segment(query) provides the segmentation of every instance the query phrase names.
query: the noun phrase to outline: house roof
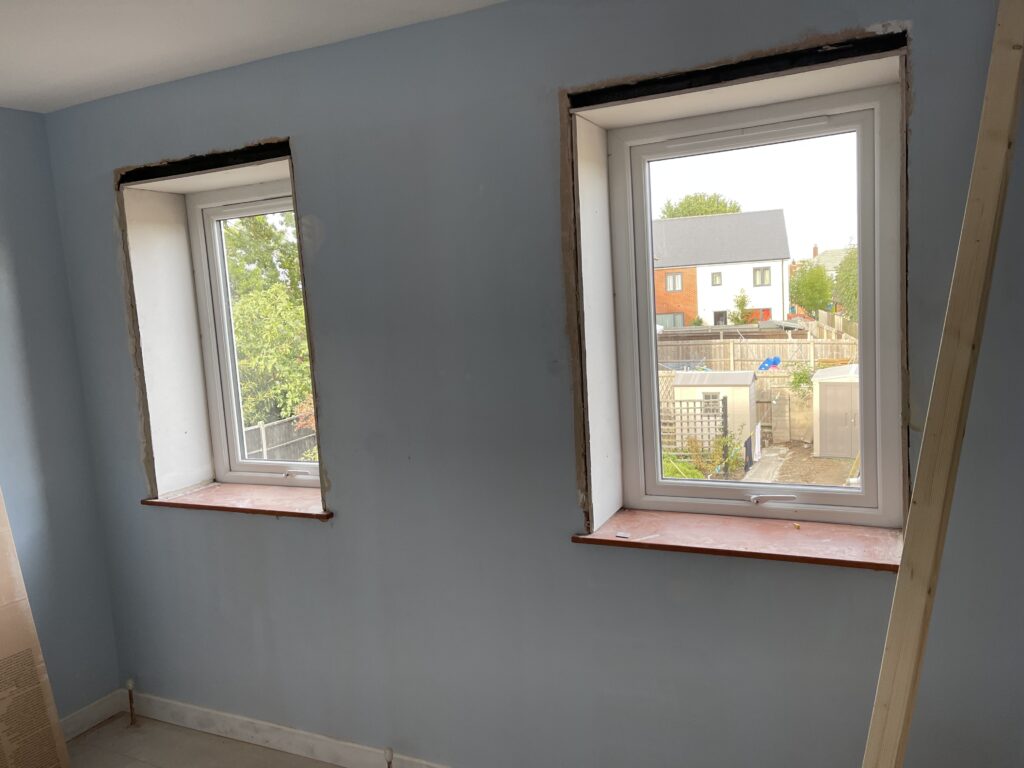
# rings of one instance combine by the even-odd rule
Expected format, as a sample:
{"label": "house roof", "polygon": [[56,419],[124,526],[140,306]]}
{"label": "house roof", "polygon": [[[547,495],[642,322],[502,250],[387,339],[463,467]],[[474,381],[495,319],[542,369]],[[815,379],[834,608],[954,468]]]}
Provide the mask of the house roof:
{"label": "house roof", "polygon": [[835,249],[830,249],[819,252],[813,259],[825,268],[828,272],[833,273],[837,270],[840,263],[847,253],[848,248],[839,248]]}
{"label": "house roof", "polygon": [[829,381],[840,382],[855,382],[859,380],[859,365],[855,363],[846,365],[834,366],[820,369],[813,374],[812,381],[817,382],[825,382]]}
{"label": "house roof", "polygon": [[673,382],[675,386],[748,386],[754,382],[756,374],[752,371],[676,371]]}
{"label": "house roof", "polygon": [[783,210],[774,210],[653,220],[652,228],[654,268],[750,262],[789,259],[790,254]]}

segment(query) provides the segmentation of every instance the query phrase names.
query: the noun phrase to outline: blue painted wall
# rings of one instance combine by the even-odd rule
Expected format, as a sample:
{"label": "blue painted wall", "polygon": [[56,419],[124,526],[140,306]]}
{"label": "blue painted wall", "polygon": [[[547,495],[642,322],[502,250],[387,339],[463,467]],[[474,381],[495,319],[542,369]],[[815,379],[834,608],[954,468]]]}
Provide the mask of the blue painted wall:
{"label": "blue painted wall", "polygon": [[68,290],[62,260],[43,117],[0,108],[0,402],[5,403],[0,420],[0,481],[42,646],[59,709],[65,714],[93,701],[117,687],[117,664],[103,538],[97,513]]}
{"label": "blue painted wall", "polygon": [[[100,505],[104,513],[121,676],[134,675],[145,691],[468,768],[525,766],[852,767],[860,764],[893,584],[892,575],[799,565],[573,546],[568,537],[582,527],[574,485],[571,401],[559,241],[557,88],[629,75],[684,69],[823,34],[900,18],[912,20],[909,314],[912,417],[922,423],[969,174],[995,4],[895,0],[681,3],[516,0],[485,10],[130,93],[49,115],[47,125]],[[269,136],[291,136],[299,212],[314,219],[321,238],[305,252],[319,391],[322,451],[337,519],[327,524],[140,507],[145,485],[114,220],[113,169],[243,144]],[[1022,413],[1015,294],[1022,282],[1021,162],[1018,158],[970,427],[909,762],[912,766],[1011,766],[1022,759],[1024,609],[1017,593],[1024,571],[1017,553],[1024,526],[1015,487]]]}

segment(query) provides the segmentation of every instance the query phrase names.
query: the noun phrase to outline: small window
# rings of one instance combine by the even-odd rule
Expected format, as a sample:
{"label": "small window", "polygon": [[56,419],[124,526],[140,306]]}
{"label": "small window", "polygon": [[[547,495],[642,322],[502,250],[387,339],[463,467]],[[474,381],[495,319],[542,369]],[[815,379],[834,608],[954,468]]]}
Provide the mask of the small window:
{"label": "small window", "polygon": [[666,276],[666,291],[671,292],[682,291],[682,273],[668,273]]}
{"label": "small window", "polygon": [[[287,141],[279,141],[228,152],[225,164],[206,171],[216,155],[127,170],[120,178],[120,202],[123,211],[138,359],[145,384],[139,391],[145,406],[143,432],[151,501],[164,502],[199,492],[212,484],[219,499],[223,483],[297,486],[287,494],[246,492],[245,501],[230,497],[231,509],[288,507],[286,514],[324,516],[319,478],[319,451],[307,325],[304,279]],[[160,172],[181,169],[179,174]]]}
{"label": "small window", "polygon": [[685,317],[684,313],[664,313],[656,315],[656,324],[664,329],[681,328],[685,326]]}
{"label": "small window", "polygon": [[[604,240],[595,236],[602,222],[583,218],[579,224],[586,349],[608,343],[608,329],[614,327],[614,350],[586,358],[587,411],[616,426],[617,447],[591,430],[591,454],[612,457],[604,471],[621,466],[621,487],[599,499],[605,479],[590,474],[597,523],[620,508],[778,517],[896,527],[902,525],[907,489],[906,433],[902,411],[902,168],[903,154],[901,56],[820,67],[812,73],[772,75],[756,82],[679,92],[639,101],[582,107],[576,139],[579,153],[579,200],[599,200],[603,182],[611,212]],[[659,263],[694,271],[693,322],[683,333],[663,333],[673,326],[659,304]],[[848,244],[841,281],[833,275],[801,269],[819,242]],[[615,399],[594,384],[597,364],[609,359],[616,368],[599,372],[616,383]],[[602,415],[610,403],[617,405],[617,419]],[[610,285],[587,277],[611,273]]]}
{"label": "small window", "polygon": [[213,322],[204,338],[214,430],[214,455],[220,481],[240,480],[254,473],[273,474],[287,483],[317,476],[317,451],[305,309],[294,207],[289,184],[191,195],[187,199],[193,234],[193,253],[201,280],[196,285],[201,317]]}

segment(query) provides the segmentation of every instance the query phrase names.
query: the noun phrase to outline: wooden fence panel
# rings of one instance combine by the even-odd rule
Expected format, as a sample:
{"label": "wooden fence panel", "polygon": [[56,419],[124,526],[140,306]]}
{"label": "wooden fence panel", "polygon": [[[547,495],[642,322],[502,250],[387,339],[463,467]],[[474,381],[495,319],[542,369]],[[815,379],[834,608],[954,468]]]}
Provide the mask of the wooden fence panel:
{"label": "wooden fence panel", "polygon": [[859,361],[857,340],[826,340],[809,338],[800,340],[792,339],[750,340],[658,340],[658,364],[667,369],[694,370],[707,369],[717,371],[744,370],[756,370],[766,359],[780,357],[780,368],[790,371],[798,365],[806,365],[813,367],[816,363],[827,360],[831,363],[850,363]]}

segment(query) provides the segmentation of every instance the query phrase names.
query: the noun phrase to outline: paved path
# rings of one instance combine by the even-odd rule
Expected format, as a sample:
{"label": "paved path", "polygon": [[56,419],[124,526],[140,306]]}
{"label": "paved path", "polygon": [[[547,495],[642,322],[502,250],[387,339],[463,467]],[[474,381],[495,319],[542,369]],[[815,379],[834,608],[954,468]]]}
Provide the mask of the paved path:
{"label": "paved path", "polygon": [[761,459],[753,465],[744,477],[742,481],[753,482],[772,483],[776,481],[789,450],[784,446],[771,446],[763,449]]}

